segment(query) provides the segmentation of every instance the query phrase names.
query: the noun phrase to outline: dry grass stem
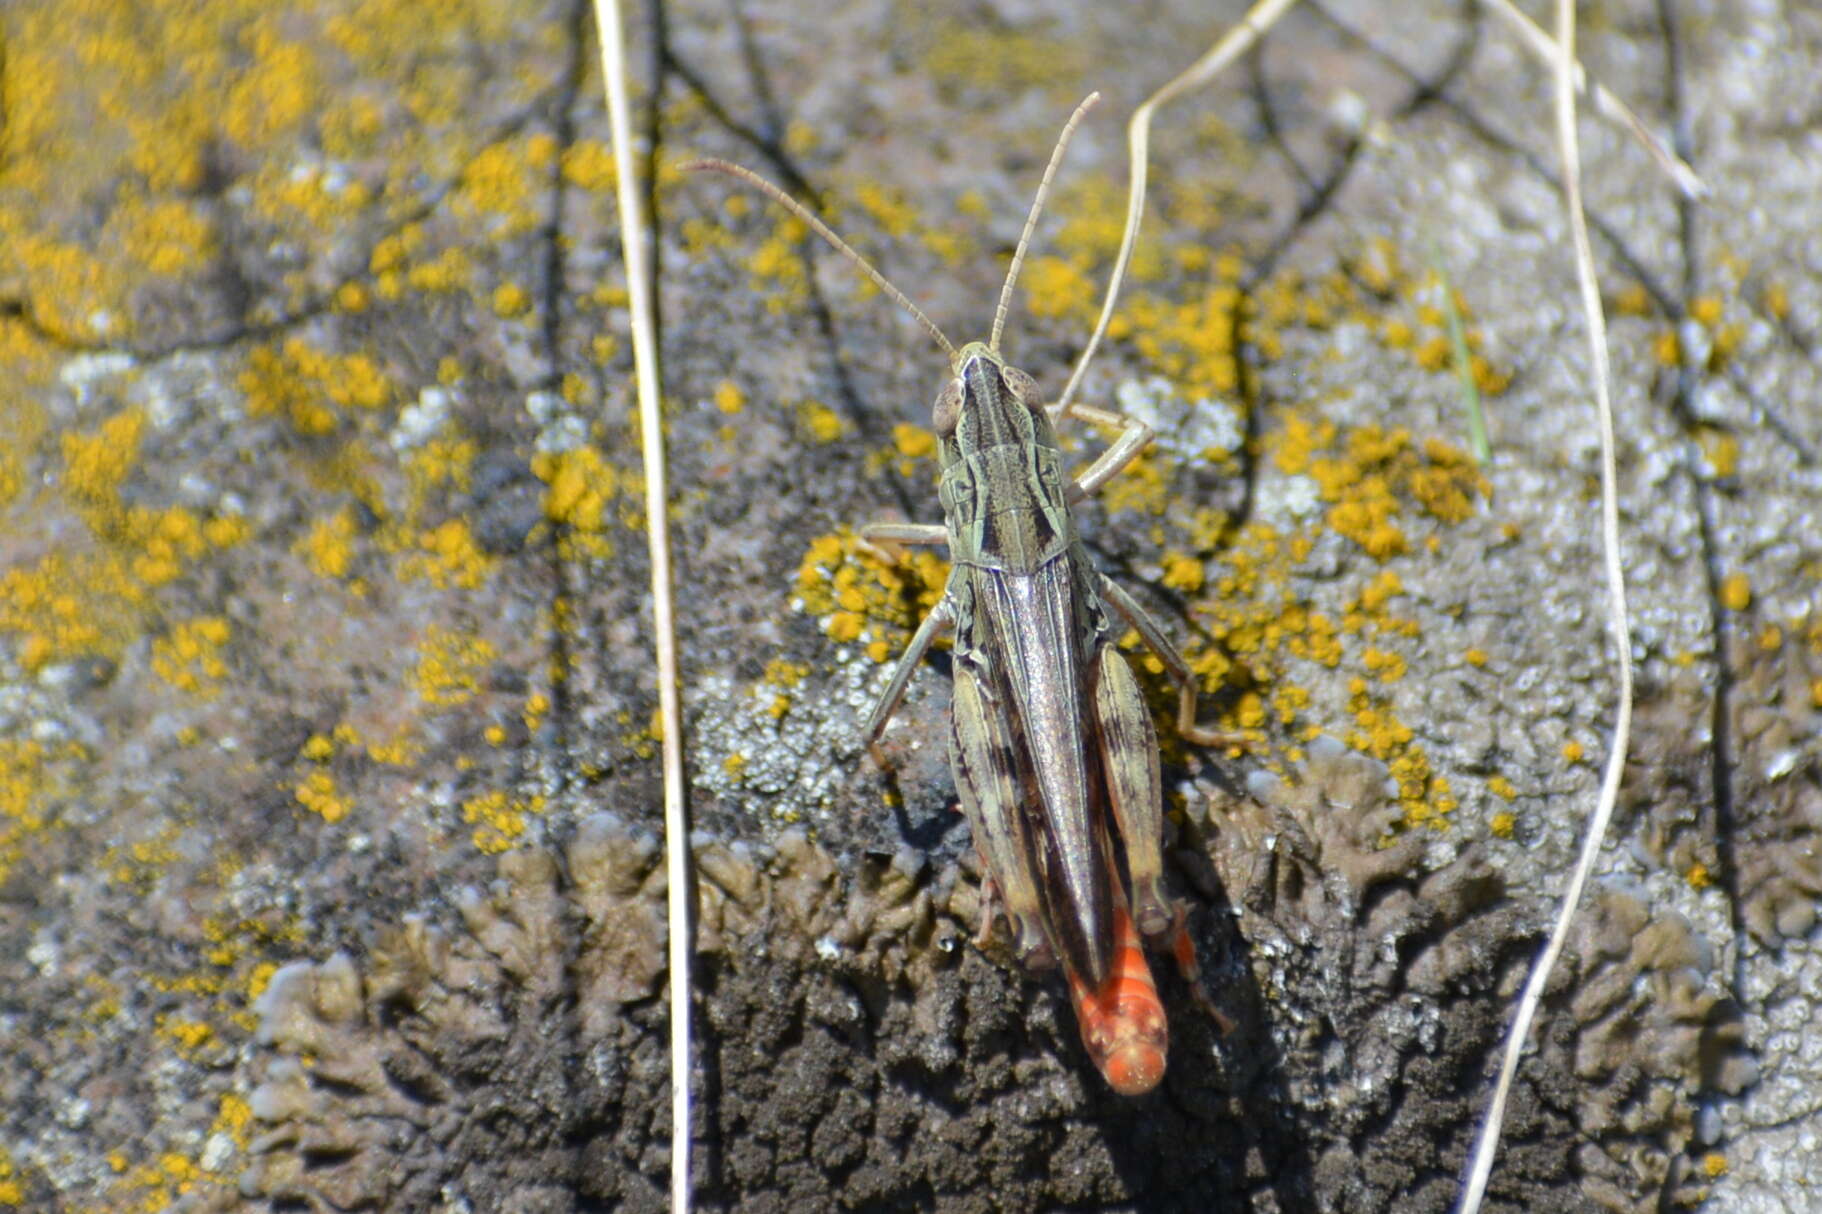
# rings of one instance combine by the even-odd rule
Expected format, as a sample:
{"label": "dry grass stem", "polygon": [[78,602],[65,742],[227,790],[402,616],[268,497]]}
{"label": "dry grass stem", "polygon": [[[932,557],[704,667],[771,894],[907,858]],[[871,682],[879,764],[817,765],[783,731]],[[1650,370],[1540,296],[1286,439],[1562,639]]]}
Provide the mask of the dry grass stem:
{"label": "dry grass stem", "polygon": [[1574,0],[1558,0],[1555,115],[1580,292],[1586,321],[1601,442],[1602,534],[1611,628],[1615,650],[1618,702],[1613,739],[1606,761],[1597,804],[1589,822],[1581,851],[1548,941],[1533,968],[1515,1012],[1497,1082],[1472,1155],[1460,1205],[1461,1214],[1475,1214],[1480,1208],[1498,1145],[1506,1102],[1544,989],[1561,954],[1576,909],[1597,861],[1621,783],[1630,733],[1632,690],[1629,630],[1618,525],[1615,442],[1610,395],[1606,329],[1582,199],[1574,83]]}
{"label": "dry grass stem", "polygon": [[[1120,247],[1096,326],[1055,406],[1059,411],[1069,406],[1109,324],[1137,237],[1146,195],[1150,128],[1154,112],[1165,103],[1209,81],[1250,49],[1298,0],[1260,0],[1198,60],[1147,98],[1135,111],[1128,124],[1129,188],[1127,214]],[[1597,113],[1627,129],[1684,194],[1695,199],[1704,196],[1708,189],[1693,170],[1650,132],[1632,109],[1598,82],[1594,82],[1571,55],[1573,87],[1589,95]],[[1507,0],[1485,0],[1517,30],[1526,49],[1554,66],[1559,49],[1553,39]]]}
{"label": "dry grass stem", "polygon": [[655,329],[645,225],[632,146],[619,0],[594,0],[617,179],[617,200],[630,305],[636,388],[642,439],[647,530],[650,553],[657,674],[661,717],[667,875],[672,1107],[671,1197],[673,1214],[683,1214],[690,1208],[690,1075],[691,1071],[690,990],[689,859],[682,756],[683,731],[679,705],[661,403],[661,377]]}

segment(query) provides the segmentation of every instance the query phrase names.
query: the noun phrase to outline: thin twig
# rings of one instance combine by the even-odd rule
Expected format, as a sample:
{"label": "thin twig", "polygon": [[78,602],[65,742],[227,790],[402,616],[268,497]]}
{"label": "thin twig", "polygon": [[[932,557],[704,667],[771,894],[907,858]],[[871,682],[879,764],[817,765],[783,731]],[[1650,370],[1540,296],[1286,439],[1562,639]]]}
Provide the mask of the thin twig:
{"label": "thin twig", "polygon": [[[1110,322],[1137,236],[1145,200],[1150,126],[1154,112],[1162,104],[1209,81],[1239,56],[1246,53],[1298,0],[1259,0],[1201,58],[1146,99],[1134,112],[1128,127],[1130,177],[1127,214],[1121,244],[1097,324],[1057,403],[1058,409],[1070,404]],[[1663,146],[1629,107],[1571,62],[1574,87],[1588,92],[1598,114],[1628,129],[1687,196],[1697,199],[1708,192],[1704,183],[1685,162]],[[1518,30],[1527,49],[1551,62],[1556,59],[1557,45],[1506,0],[1486,0]]]}
{"label": "thin twig", "polygon": [[[1597,114],[1625,128],[1652,157],[1681,192],[1690,199],[1701,199],[1709,193],[1708,188],[1691,166],[1654,135],[1632,109],[1602,85],[1591,80],[1582,65],[1577,61],[1572,64],[1574,88],[1589,98]],[[1558,48],[1550,36],[1509,0],[1483,0],[1517,31],[1526,49],[1546,63],[1553,64],[1558,57]]]}
{"label": "thin twig", "polygon": [[632,146],[625,77],[622,24],[618,0],[594,0],[617,175],[617,197],[630,304],[634,360],[646,486],[645,509],[650,552],[654,623],[662,737],[668,896],[672,1107],[671,1188],[673,1214],[686,1214],[690,1207],[690,1079],[691,1074],[689,864],[682,750],[683,733],[678,694],[659,365],[641,199]]}
{"label": "thin twig", "polygon": [[1476,1143],[1459,1211],[1474,1214],[1479,1210],[1498,1145],[1506,1102],[1544,989],[1562,951],[1579,902],[1595,866],[1617,798],[1629,742],[1632,696],[1629,630],[1617,512],[1617,479],[1606,332],[1586,218],[1583,213],[1574,85],[1574,0],[1558,0],[1555,108],[1557,134],[1563,160],[1567,210],[1575,248],[1578,280],[1586,320],[1601,440],[1602,516],[1603,551],[1618,688],[1616,722],[1597,804],[1589,822],[1580,854],[1547,944],[1534,965],[1521,998],[1507,1040],[1499,1077]]}
{"label": "thin twig", "polygon": [[1137,236],[1145,200],[1150,124],[1157,107],[1209,80],[1250,47],[1297,0],[1260,0],[1216,44],[1190,67],[1158,89],[1137,108],[1128,124],[1129,172],[1129,196],[1124,231],[1107,292],[1097,324],[1054,408],[1060,413],[1071,402],[1109,324]]}

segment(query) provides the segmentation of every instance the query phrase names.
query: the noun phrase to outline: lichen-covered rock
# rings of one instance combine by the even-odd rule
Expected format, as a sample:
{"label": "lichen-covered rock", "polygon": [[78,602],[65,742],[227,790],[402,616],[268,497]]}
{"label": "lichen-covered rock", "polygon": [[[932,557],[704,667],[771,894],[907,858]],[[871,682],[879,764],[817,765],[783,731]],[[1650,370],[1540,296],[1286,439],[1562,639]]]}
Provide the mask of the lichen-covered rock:
{"label": "lichen-covered rock", "polygon": [[[855,567],[840,528],[884,516],[935,522],[928,402],[943,368],[914,331],[770,206],[671,169],[695,154],[734,157],[813,197],[955,337],[979,336],[1055,125],[1090,87],[1106,102],[1079,130],[1013,302],[1008,352],[1055,391],[1091,326],[1127,174],[1121,118],[1221,26],[1207,2],[998,4],[826,4],[753,2],[678,6],[637,29],[661,295],[681,673],[696,823],[701,1181],[705,1207],[1441,1209],[1614,717],[1589,497],[1597,466],[1547,134],[1547,76],[1499,23],[1440,0],[1325,5],[1389,57],[1302,5],[1269,33],[1250,79],[1230,74],[1159,115],[1151,208],[1127,296],[1080,399],[1144,415],[1159,441],[1080,512],[1094,560],[1158,611],[1225,712],[1283,748],[1325,729],[1399,767],[1407,821],[1372,793],[1373,765],[1318,749],[1304,775],[1184,825],[1174,851],[1226,1038],[1164,973],[1173,1049],[1163,1090],[1140,1106],[1109,1097],[1082,1059],[1060,989],[966,943],[979,909],[940,742],[941,674],[922,671],[872,766],[859,725],[942,572],[929,551],[914,577]],[[0,512],[0,1194],[24,1208],[660,1208],[666,1161],[664,916],[639,447],[611,155],[586,2],[254,6],[14,0],[6,9]],[[1812,228],[1822,162],[1788,152],[1822,82],[1818,6],[1619,0],[1584,30],[1589,69],[1660,131],[1688,130],[1712,203],[1680,207],[1645,154],[1591,115],[1586,185],[1612,317],[1622,527],[1640,673],[1638,731],[1605,885],[1650,909],[1636,934],[1604,903],[1554,987],[1514,1104],[1493,1198],[1531,1211],[1683,1197],[1690,1148],[1725,1208],[1791,1214],[1821,1186],[1816,695],[1821,293]],[[1461,370],[1482,389],[1490,457],[1466,455]],[[568,844],[583,795],[627,813]],[[1681,920],[1717,954],[1708,976],[1681,960]],[[1066,425],[1076,467],[1112,437]],[[1409,832],[1415,790],[1450,830]],[[1168,770],[1210,759],[1164,734]],[[1730,1046],[1730,997],[1754,1054]]]}
{"label": "lichen-covered rock", "polygon": [[[1386,766],[1320,739],[1299,771],[1251,781],[1257,798],[1213,798],[1188,816],[1173,853],[1192,877],[1235,898],[1237,934],[1201,931],[1209,988],[1232,1030],[1224,1039],[1165,983],[1175,1045],[1162,1097],[1135,1105],[1108,1094],[1080,1055],[1062,992],[1024,976],[996,942],[985,955],[964,942],[979,912],[978,875],[906,851],[842,862],[797,830],[767,848],[694,837],[698,1054],[700,1193],[706,1207],[809,1208],[842,1199],[923,1206],[975,1190],[984,1163],[1000,1209],[1040,1209],[1178,1194],[1293,1209],[1320,1191],[1346,1209],[1446,1209],[1484,1099],[1484,1085],[1459,1082],[1494,1056],[1540,934],[1484,851],[1405,829]],[[592,1199],[631,1209],[662,1209],[667,1136],[665,879],[656,839],[606,813],[584,819],[562,855],[529,847],[503,856],[491,884],[458,892],[452,910],[407,914],[365,953],[281,968],[260,1001],[259,1043],[269,1051],[250,1105],[263,1126],[242,1184],[246,1196],[323,1208],[407,1208],[431,1194],[459,1193],[480,1208],[569,1209]],[[1494,1199],[1546,1209],[1638,1209],[1645,1193],[1699,1194],[1690,1152],[1702,1101],[1751,1080],[1736,1021],[1712,984],[1713,951],[1680,915],[1656,914],[1625,890],[1602,889],[1582,915],[1513,1102]]]}
{"label": "lichen-covered rock", "polygon": [[[265,1130],[253,1141],[244,1195],[325,1209],[410,1208],[461,1193],[478,1209],[568,1209],[578,1190],[640,1207],[661,1205],[664,1126],[627,1118],[664,1088],[664,876],[655,839],[605,813],[583,821],[563,856],[525,848],[502,856],[493,883],[457,892],[453,915],[415,912],[378,936],[360,967],[346,954],[282,967],[259,1000],[257,1042],[270,1051],[249,1104]],[[831,1122],[814,1110],[837,1095],[776,1057],[806,1027],[779,1017],[792,1011],[852,1042],[900,991],[918,991],[908,1013],[912,1053],[933,1073],[956,1070],[958,927],[943,916],[948,883],[927,883],[923,862],[911,853],[862,863],[859,881],[845,882],[834,859],[800,832],[788,832],[762,864],[749,848],[700,836],[694,841],[700,979],[708,990],[751,989],[789,997],[766,1005],[762,1022],[709,1021],[709,1074],[746,1070],[726,1055],[758,1056],[774,1090],[757,1103],[780,1126],[797,1114],[818,1142],[817,1158],[839,1158],[856,1149],[860,1118],[852,1111]],[[749,1115],[737,1084],[715,1112],[724,1121]],[[849,987],[843,976],[865,976],[865,988]],[[561,1200],[551,1188],[553,1177],[566,1178]]]}
{"label": "lichen-covered rock", "polygon": [[[1289,778],[1255,777],[1253,802],[1216,798],[1206,825],[1215,871],[1241,909],[1237,924],[1250,949],[1253,980],[1271,995],[1269,1017],[1241,1029],[1255,1051],[1268,1039],[1276,1071],[1315,1151],[1313,1186],[1345,1209],[1447,1209],[1482,1099],[1480,1085],[1462,1086],[1460,1075],[1475,1072],[1499,1039],[1509,1002],[1536,943],[1536,926],[1508,900],[1498,871],[1476,849],[1427,848],[1424,833],[1393,830],[1402,814],[1387,767],[1323,737],[1309,747],[1308,762]],[[1575,1138],[1562,1117],[1541,1126],[1523,1109],[1512,1117],[1515,1139],[1493,1197],[1564,1209],[1560,1177]]]}
{"label": "lichen-covered rock", "polygon": [[[1220,1078],[1211,1024],[1180,1014],[1168,1091],[1144,1116],[1106,1090],[1081,1054],[1061,989],[1028,980],[996,944],[990,960],[964,941],[980,905],[973,879],[907,851],[842,864],[799,831],[764,850],[697,835],[695,846],[699,1089],[702,1203],[751,1209],[822,1208],[839,1192],[888,1205],[927,1205],[978,1190],[979,1169],[989,1169],[998,1208],[1035,1210],[1180,1193],[1208,1198],[1294,1177],[1284,1126],[1245,1120]],[[562,855],[528,848],[502,856],[494,882],[457,893],[452,907],[405,915],[361,954],[285,966],[261,998],[253,1111],[261,1126],[240,1188],[249,1201],[324,1209],[405,1209],[463,1198],[475,1209],[573,1209],[593,1200],[629,1210],[662,1209],[668,1137],[665,1023],[663,874],[654,840],[608,814],[585,819]]]}

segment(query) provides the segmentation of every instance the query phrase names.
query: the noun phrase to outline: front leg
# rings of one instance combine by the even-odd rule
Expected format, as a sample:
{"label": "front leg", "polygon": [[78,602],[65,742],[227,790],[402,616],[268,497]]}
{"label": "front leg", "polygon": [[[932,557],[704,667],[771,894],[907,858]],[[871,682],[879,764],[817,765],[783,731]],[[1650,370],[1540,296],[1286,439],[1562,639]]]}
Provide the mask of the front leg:
{"label": "front leg", "polygon": [[955,611],[951,597],[946,594],[924,619],[904,651],[887,687],[871,711],[863,733],[868,747],[875,746],[886,724],[901,702],[911,677],[939,631],[952,627],[955,621]]}
{"label": "front leg", "polygon": [[882,563],[889,565],[899,562],[902,558],[897,545],[947,545],[949,538],[947,528],[941,525],[887,522],[875,522],[859,527],[857,548]]}
{"label": "front leg", "polygon": [[1066,501],[1072,506],[1086,499],[1131,463],[1152,439],[1154,432],[1148,424],[1119,413],[1074,403],[1057,412],[1095,424],[1120,427],[1122,431],[1118,439],[1091,464],[1066,490]]}
{"label": "front leg", "polygon": [[919,545],[939,545],[948,543],[948,532],[945,526],[937,524],[877,522],[863,525],[859,530],[859,536],[864,541]]}

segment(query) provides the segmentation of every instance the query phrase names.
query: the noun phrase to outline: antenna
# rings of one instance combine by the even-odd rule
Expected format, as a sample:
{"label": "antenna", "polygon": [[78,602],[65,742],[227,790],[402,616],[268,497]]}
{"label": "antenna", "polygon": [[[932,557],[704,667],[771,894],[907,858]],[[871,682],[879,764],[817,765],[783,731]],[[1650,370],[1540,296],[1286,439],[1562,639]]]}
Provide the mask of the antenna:
{"label": "antenna", "polygon": [[854,262],[873,283],[910,313],[953,361],[956,351],[952,344],[935,324],[913,303],[866,260],[805,207],[777,186],[748,169],[723,160],[710,158],[692,161],[681,166],[684,172],[713,171],[737,177],[784,207],[801,220],[839,252]]}
{"label": "antenna", "polygon": [[990,336],[989,349],[997,353],[1013,287],[1020,271],[1030,238],[1067,145],[1074,131],[1088,110],[1098,102],[1100,94],[1094,91],[1080,103],[1066,124],[1054,148],[1030,210],[1000,295]]}

